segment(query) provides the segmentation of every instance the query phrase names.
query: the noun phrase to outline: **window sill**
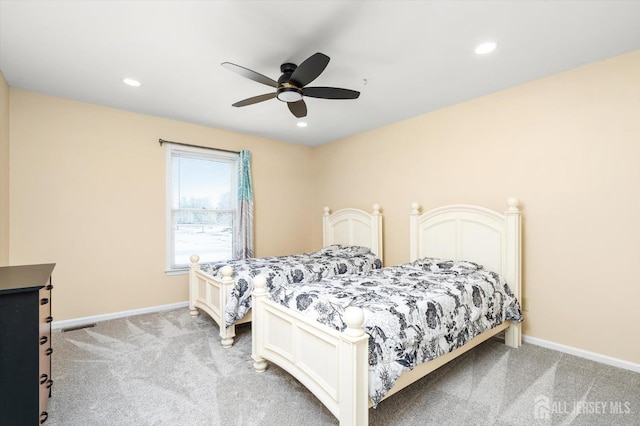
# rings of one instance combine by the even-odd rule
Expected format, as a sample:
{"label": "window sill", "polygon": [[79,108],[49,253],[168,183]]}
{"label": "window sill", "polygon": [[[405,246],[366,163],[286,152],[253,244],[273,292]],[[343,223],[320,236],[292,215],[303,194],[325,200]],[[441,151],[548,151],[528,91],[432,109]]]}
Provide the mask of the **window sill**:
{"label": "window sill", "polygon": [[167,270],[166,269],[165,274],[169,276],[180,275],[188,275],[189,271],[188,267],[184,269],[177,269]]}

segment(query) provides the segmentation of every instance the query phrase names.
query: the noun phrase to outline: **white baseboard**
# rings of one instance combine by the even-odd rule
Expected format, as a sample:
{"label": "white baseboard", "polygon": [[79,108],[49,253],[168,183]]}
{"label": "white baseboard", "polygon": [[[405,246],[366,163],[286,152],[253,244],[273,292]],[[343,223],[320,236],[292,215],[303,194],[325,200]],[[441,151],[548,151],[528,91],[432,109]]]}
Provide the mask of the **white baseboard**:
{"label": "white baseboard", "polygon": [[529,336],[523,335],[523,340],[524,342],[554,350],[576,356],[594,361],[613,366],[640,373],[640,364],[638,364],[623,360],[592,352],[564,345],[538,338]]}
{"label": "white baseboard", "polygon": [[126,317],[143,314],[159,312],[181,308],[188,307],[188,301],[177,303],[124,311],[107,314],[79,318],[52,322],[52,329],[62,329],[72,327],[80,327],[86,325],[108,320]]}

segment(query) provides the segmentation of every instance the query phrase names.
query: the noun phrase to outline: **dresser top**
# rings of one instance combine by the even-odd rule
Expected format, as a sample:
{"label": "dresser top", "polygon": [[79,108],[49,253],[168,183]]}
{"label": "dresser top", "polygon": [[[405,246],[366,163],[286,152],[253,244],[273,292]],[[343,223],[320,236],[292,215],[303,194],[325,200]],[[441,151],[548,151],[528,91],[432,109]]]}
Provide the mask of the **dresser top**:
{"label": "dresser top", "polygon": [[56,264],[39,264],[37,265],[32,265],[10,266],[0,267],[0,292],[14,292],[27,291],[41,288],[47,284],[54,268]]}

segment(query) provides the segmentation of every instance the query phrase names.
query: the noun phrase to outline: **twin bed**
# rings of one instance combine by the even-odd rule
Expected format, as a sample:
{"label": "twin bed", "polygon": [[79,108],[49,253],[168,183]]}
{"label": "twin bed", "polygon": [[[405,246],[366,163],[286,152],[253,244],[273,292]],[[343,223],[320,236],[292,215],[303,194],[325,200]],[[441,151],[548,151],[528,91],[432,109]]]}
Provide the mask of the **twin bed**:
{"label": "twin bed", "polygon": [[[521,343],[520,323],[523,319],[518,300],[521,295],[521,215],[516,198],[509,198],[507,210],[503,213],[472,205],[455,205],[440,207],[422,214],[415,202],[410,213],[409,263],[346,274],[316,274],[314,279],[275,279],[270,268],[253,277],[251,311],[233,323],[252,321],[252,357],[256,372],[265,372],[268,361],[276,364],[295,377],[316,396],[343,425],[368,425],[368,409],[493,336],[503,333],[505,344],[516,349]],[[190,282],[190,307],[193,315],[200,309],[208,313],[219,324],[223,345],[231,346],[235,334],[233,326],[225,327],[224,313],[234,287],[233,269],[222,267],[220,279],[201,270],[195,255],[192,259]],[[379,208],[375,205],[373,215],[352,208],[324,215],[324,245],[343,244],[368,247],[382,259],[381,220]]]}
{"label": "twin bed", "polygon": [[480,207],[467,205],[446,206],[421,214],[417,204],[412,205],[410,217],[410,263],[381,269],[365,275],[354,275],[291,286],[275,286],[260,275],[254,278],[252,325],[252,355],[255,371],[264,372],[269,360],[294,376],[318,398],[343,425],[368,425],[368,409],[478,344],[502,332],[507,346],[518,348],[521,342],[520,324],[522,316],[518,302],[521,292],[521,219],[517,199],[510,198],[505,214]]}
{"label": "twin bed", "polygon": [[338,275],[366,273],[382,267],[382,217],[379,206],[375,204],[372,213],[353,208],[341,209],[331,214],[328,207],[324,207],[323,222],[323,249],[316,252],[273,257],[266,257],[200,265],[198,255],[191,256],[189,279],[189,308],[192,316],[197,316],[200,310],[206,312],[217,324],[220,330],[221,344],[227,348],[232,346],[235,335],[235,326],[250,321],[252,281],[256,275],[261,274],[267,279],[270,285],[296,284],[314,281]]}

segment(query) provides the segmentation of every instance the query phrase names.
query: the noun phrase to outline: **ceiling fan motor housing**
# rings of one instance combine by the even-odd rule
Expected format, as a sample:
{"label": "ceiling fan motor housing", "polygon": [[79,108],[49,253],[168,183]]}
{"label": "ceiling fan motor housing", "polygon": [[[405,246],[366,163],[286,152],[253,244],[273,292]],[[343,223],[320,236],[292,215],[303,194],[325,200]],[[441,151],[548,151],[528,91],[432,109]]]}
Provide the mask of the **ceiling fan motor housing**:
{"label": "ceiling fan motor housing", "polygon": [[281,77],[278,79],[278,83],[290,82],[289,81],[292,74],[296,69],[297,67],[298,66],[292,63],[285,63],[280,66],[280,69],[282,73]]}

